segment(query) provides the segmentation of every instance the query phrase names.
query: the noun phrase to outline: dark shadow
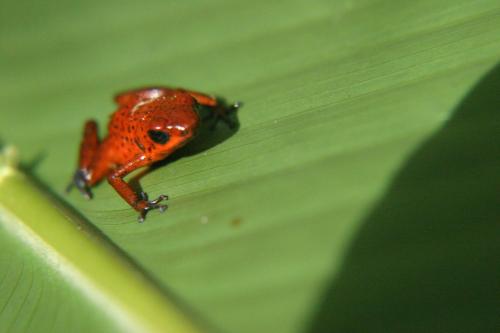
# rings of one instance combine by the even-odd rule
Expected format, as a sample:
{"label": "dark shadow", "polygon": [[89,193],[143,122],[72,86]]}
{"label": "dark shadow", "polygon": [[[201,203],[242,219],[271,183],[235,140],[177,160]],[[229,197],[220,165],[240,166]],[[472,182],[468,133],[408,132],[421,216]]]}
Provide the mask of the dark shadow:
{"label": "dark shadow", "polygon": [[325,292],[307,331],[311,333],[328,332],[493,332],[500,328],[500,114],[500,65],[496,67],[478,83],[460,104],[445,125],[411,156],[394,179],[385,195],[362,223],[360,229],[347,253],[344,264]]}
{"label": "dark shadow", "polygon": [[[151,167],[143,170],[130,178],[129,183],[138,193],[142,191],[142,189],[139,182],[142,177],[156,169],[176,161],[181,158],[194,155],[199,154],[227,140],[235,134],[236,134],[240,127],[237,111],[229,113],[228,118],[231,125],[230,126],[226,123],[210,117],[210,109],[206,108],[201,110],[201,117],[206,120],[203,120],[195,138],[185,146],[163,160],[153,164]],[[224,105],[228,105],[223,99],[219,98],[219,99]]]}
{"label": "dark shadow", "polygon": [[37,169],[41,164],[47,157],[47,152],[43,151],[44,152],[38,152],[31,160],[27,162],[25,161],[21,161],[20,164],[20,168],[25,172],[29,174],[35,174]]}

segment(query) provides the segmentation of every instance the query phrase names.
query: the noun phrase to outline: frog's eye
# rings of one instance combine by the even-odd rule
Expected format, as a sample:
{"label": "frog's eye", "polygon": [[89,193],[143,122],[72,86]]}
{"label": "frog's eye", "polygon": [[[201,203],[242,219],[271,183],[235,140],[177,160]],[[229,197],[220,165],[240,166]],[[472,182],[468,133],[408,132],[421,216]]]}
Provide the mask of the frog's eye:
{"label": "frog's eye", "polygon": [[152,141],[156,142],[154,143],[164,144],[168,141],[170,137],[168,133],[162,131],[156,130],[150,130],[147,132]]}

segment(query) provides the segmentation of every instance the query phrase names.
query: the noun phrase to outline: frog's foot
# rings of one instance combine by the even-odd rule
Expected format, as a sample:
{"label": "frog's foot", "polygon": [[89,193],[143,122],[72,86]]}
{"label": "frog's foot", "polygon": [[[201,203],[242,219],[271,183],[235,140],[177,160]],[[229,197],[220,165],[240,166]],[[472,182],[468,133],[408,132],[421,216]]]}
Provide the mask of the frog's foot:
{"label": "frog's foot", "polygon": [[67,186],[66,191],[67,192],[69,192],[72,188],[74,186],[78,189],[85,199],[90,199],[92,198],[92,194],[90,190],[90,188],[87,183],[88,175],[88,174],[87,170],[83,169],[78,169],[74,174],[72,182]]}
{"label": "frog's foot", "polygon": [[168,196],[163,194],[159,196],[153,200],[148,200],[148,196],[146,192],[141,192],[139,195],[141,200],[137,204],[136,206],[140,212],[138,218],[138,222],[141,223],[145,221],[146,215],[150,210],[157,209],[162,213],[169,207],[166,205],[160,205],[159,203],[164,200],[168,200]]}
{"label": "frog's foot", "polygon": [[215,107],[213,110],[205,120],[209,119],[213,120],[210,126],[210,130],[214,130],[220,121],[224,122],[230,129],[235,129],[237,126],[237,122],[233,119],[232,114],[236,112],[243,104],[242,102],[236,102],[231,105],[227,105],[223,100],[218,100],[219,106]]}

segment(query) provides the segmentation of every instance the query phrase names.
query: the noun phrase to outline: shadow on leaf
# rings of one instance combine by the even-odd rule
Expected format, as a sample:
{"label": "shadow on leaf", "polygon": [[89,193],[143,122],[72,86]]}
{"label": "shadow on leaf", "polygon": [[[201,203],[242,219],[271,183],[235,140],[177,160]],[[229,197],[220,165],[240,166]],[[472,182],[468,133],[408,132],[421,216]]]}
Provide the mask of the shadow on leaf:
{"label": "shadow on leaf", "polygon": [[498,258],[500,251],[500,180],[500,66],[496,66],[468,94],[442,128],[422,145],[408,160],[394,179],[385,195],[363,222],[347,254],[344,264],[325,292],[308,329],[308,333],[329,332],[492,332],[500,326],[498,289],[500,273]]}

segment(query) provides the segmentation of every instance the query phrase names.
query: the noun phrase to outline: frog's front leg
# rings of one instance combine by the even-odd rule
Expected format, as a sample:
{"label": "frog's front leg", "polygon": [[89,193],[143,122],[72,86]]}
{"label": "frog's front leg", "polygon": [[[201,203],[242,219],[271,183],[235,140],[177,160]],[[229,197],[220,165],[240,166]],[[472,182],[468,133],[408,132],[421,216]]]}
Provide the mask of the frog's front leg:
{"label": "frog's front leg", "polygon": [[236,112],[240,108],[242,104],[241,102],[236,102],[232,104],[228,104],[224,99],[189,90],[179,89],[185,92],[192,96],[196,101],[200,105],[208,108],[209,112],[204,118],[203,120],[207,120],[212,119],[211,129],[215,129],[216,126],[219,121],[223,121],[229,128],[233,129],[237,127],[237,123],[231,118],[232,113]]}
{"label": "frog's front leg", "polygon": [[231,118],[232,114],[238,110],[242,106],[242,102],[236,102],[232,104],[227,104],[225,100],[221,99],[217,99],[217,105],[212,108],[212,112],[208,117],[208,119],[213,119],[211,126],[212,131],[217,126],[218,121],[223,121],[230,129],[234,129],[237,127],[237,123]]}
{"label": "frog's front leg", "polygon": [[167,205],[159,205],[160,202],[168,199],[168,195],[161,195],[157,198],[153,200],[149,200],[146,192],[136,193],[128,183],[124,181],[124,177],[131,172],[141,167],[149,165],[152,162],[144,156],[142,156],[120,167],[108,176],[108,181],[124,200],[131,206],[140,213],[138,219],[139,222],[144,222],[147,213],[151,210],[158,209],[162,212],[167,209]]}
{"label": "frog's front leg", "polygon": [[99,148],[100,142],[98,135],[97,123],[93,120],[90,120],[85,123],[82,141],[80,145],[79,160],[78,168],[74,174],[72,181],[67,188],[68,193],[74,185],[86,199],[90,199],[93,196],[90,190],[89,183],[91,177],[91,173],[90,167]]}

